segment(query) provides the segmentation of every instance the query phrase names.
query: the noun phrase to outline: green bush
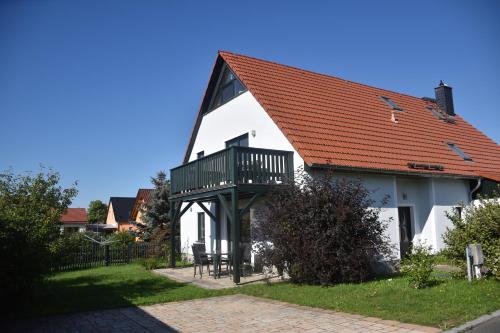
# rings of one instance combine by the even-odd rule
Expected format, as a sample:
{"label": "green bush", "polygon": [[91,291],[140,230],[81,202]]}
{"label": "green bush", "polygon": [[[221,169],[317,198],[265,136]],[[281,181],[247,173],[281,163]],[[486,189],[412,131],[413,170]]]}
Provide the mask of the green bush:
{"label": "green bush", "polygon": [[409,279],[410,286],[417,289],[421,289],[430,285],[432,281],[431,276],[435,263],[436,258],[432,255],[431,250],[432,250],[431,246],[426,246],[420,243],[416,243],[411,246],[410,252],[401,263],[401,272],[406,275]]}
{"label": "green bush", "polygon": [[112,247],[125,247],[131,244],[135,243],[135,236],[132,232],[126,231],[120,231],[122,232],[117,232],[112,234],[109,239],[112,243],[111,244]]}
{"label": "green bush", "polygon": [[162,260],[159,258],[155,257],[151,257],[151,258],[142,259],[139,261],[142,266],[147,270],[151,270],[159,268],[163,266]]}
{"label": "green bush", "polygon": [[0,299],[9,301],[9,308],[27,301],[33,294],[34,287],[40,282],[44,275],[50,272],[51,260],[53,256],[51,244],[57,241],[60,236],[60,227],[59,220],[60,216],[71,203],[72,198],[78,193],[75,187],[64,189],[59,186],[60,178],[58,174],[50,170],[46,174],[43,169],[36,174],[15,175],[11,170],[0,174],[0,256],[2,260],[2,266],[0,270]]}
{"label": "green bush", "polygon": [[480,198],[478,205],[471,205],[466,208],[462,217],[450,214],[448,214],[448,218],[453,222],[453,228],[447,230],[443,237],[446,247],[443,252],[447,257],[460,263],[460,266],[465,266],[465,249],[467,244],[477,243],[481,244],[485,260],[485,265],[496,278],[500,280],[500,200]]}

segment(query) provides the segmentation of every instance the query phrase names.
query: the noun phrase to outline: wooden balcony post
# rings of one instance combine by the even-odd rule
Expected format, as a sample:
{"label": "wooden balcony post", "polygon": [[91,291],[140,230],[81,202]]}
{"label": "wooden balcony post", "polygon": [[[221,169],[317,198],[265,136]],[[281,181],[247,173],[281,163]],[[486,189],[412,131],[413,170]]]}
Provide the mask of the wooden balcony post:
{"label": "wooden balcony post", "polygon": [[289,183],[293,183],[294,179],[294,164],[293,159],[294,153],[292,152],[288,152],[287,155],[287,166],[286,164],[287,169],[287,173],[286,177],[288,178],[287,181]]}
{"label": "wooden balcony post", "polygon": [[237,154],[237,147],[234,146],[230,148],[230,155],[229,172],[231,179],[231,181],[233,185],[237,185],[238,183],[238,173]]}
{"label": "wooden balcony post", "polygon": [[170,217],[170,247],[171,245],[170,254],[170,266],[171,268],[175,268],[176,261],[176,257],[175,234],[175,225],[176,213],[175,215],[176,210],[176,206],[174,201],[170,201],[170,212],[169,210]]}
{"label": "wooden balcony post", "polygon": [[241,264],[240,255],[241,257],[240,248],[240,220],[239,201],[239,197],[238,188],[234,187],[231,192],[232,214],[232,232],[233,246],[232,250],[233,264],[233,283],[240,283],[240,269]]}

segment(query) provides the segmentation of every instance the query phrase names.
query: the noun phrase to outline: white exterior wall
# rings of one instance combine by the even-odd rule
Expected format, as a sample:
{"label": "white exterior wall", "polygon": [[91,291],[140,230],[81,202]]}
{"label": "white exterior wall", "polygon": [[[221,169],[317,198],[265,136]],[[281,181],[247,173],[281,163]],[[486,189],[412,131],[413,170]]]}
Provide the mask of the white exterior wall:
{"label": "white exterior wall", "polygon": [[[355,174],[339,173],[333,178],[359,179],[368,190],[373,191],[372,197],[375,201],[375,207],[382,207],[381,220],[388,222],[387,232],[395,249],[394,255],[399,258],[399,228],[398,207],[410,207],[412,227],[413,241],[420,241],[432,246],[434,251],[438,251],[444,248],[442,237],[447,227],[453,226],[446,216],[446,212],[452,212],[453,208],[469,202],[469,184],[467,180],[446,178],[426,177],[393,176],[378,174]],[[379,206],[384,195],[390,195],[389,201],[383,206]]]}
{"label": "white exterior wall", "polygon": [[[303,161],[288,140],[267,113],[260,105],[249,91],[247,91],[211,112],[205,115],[202,120],[188,161],[196,160],[198,152],[203,151],[205,156],[216,152],[225,149],[225,142],[231,139],[247,133],[249,134],[249,147],[294,151],[294,169],[303,166]],[[191,244],[197,240],[197,213],[204,211],[195,204],[180,218],[181,249],[183,253],[191,254]],[[210,251],[215,244],[215,223],[205,214],[205,242],[207,251]],[[222,251],[227,250],[226,233],[226,217],[224,212],[221,208],[221,217],[223,222],[221,226],[221,233],[222,237],[221,246]],[[205,204],[215,214],[214,205]],[[245,201],[240,199],[240,206],[244,207]],[[255,130],[255,137],[251,134]]]}
{"label": "white exterior wall", "polygon": [[[437,251],[441,250],[444,246],[441,236],[451,224],[444,213],[461,203],[468,204],[469,187],[468,181],[448,178],[397,176],[393,175],[371,174],[338,173],[334,178],[356,178],[361,180],[365,187],[373,192],[372,197],[376,202],[375,207],[380,207],[381,201],[387,194],[390,200],[382,207],[381,218],[388,223],[387,233],[395,249],[394,255],[399,258],[399,229],[398,206],[411,206],[412,228],[414,235],[413,241],[420,240],[430,245]],[[304,165],[302,159],[266,112],[249,92],[247,91],[203,117],[189,160],[196,160],[198,152],[203,151],[206,156],[225,148],[225,141],[249,132],[249,146],[253,147],[294,151],[294,169]],[[191,244],[197,240],[197,212],[204,212],[197,205],[193,205],[181,218],[180,222],[181,232],[181,249],[183,253],[191,254]],[[215,223],[205,214],[205,240],[207,251],[211,251],[215,244]],[[222,251],[227,250],[226,233],[226,217],[224,212],[221,208],[221,233],[222,237],[221,246]],[[205,204],[214,213],[214,205]],[[246,202],[240,201],[240,207],[244,206]],[[256,133],[255,137],[251,134],[253,129]]]}

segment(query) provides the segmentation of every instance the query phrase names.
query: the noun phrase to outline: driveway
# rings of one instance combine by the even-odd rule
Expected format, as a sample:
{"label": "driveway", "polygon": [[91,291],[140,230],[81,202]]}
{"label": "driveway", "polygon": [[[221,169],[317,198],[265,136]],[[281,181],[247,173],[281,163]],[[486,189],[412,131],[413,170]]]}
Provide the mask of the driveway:
{"label": "driveway", "polygon": [[240,295],[227,296],[168,303],[146,306],[90,312],[44,318],[28,322],[18,323],[7,328],[8,331],[25,332],[272,332],[431,332],[439,332],[436,328],[426,327],[331,311]]}

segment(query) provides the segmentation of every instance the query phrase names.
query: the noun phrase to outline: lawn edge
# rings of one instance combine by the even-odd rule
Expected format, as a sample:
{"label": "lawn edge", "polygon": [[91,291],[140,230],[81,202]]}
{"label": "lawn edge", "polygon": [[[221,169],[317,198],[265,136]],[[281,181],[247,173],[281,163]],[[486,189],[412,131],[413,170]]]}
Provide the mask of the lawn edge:
{"label": "lawn edge", "polygon": [[476,327],[485,322],[495,318],[500,317],[500,310],[496,310],[498,311],[492,312],[493,313],[483,315],[473,320],[451,329],[443,332],[444,333],[455,333],[464,332],[472,329]]}

